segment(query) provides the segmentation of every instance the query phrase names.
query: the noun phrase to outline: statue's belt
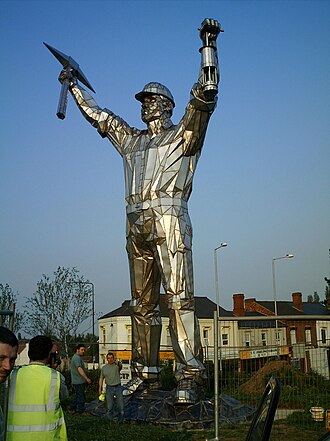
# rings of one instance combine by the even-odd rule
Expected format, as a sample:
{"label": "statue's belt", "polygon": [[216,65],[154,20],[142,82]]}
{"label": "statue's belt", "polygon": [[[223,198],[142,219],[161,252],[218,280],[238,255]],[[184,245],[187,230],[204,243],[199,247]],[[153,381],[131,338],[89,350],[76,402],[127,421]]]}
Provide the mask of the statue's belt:
{"label": "statue's belt", "polygon": [[183,200],[180,198],[169,198],[165,197],[163,198],[159,198],[154,200],[135,202],[137,203],[131,203],[127,205],[126,209],[127,213],[132,213],[137,212],[151,208],[161,207],[166,206],[174,206],[188,210],[188,206],[187,201]]}

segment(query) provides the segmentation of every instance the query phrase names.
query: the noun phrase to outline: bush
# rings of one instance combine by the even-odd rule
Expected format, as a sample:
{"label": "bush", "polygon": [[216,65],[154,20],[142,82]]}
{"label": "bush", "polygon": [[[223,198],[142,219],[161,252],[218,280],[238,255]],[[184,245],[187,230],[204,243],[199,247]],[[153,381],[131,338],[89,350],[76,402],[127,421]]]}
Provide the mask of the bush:
{"label": "bush", "polygon": [[173,362],[169,361],[166,361],[162,367],[162,372],[161,370],[160,377],[161,389],[168,391],[169,391],[173,390],[176,386],[176,380],[174,375],[173,366]]}
{"label": "bush", "polygon": [[[88,371],[88,377],[92,380],[91,384],[86,386],[86,400],[87,402],[95,400],[98,396],[98,386],[99,382],[100,370],[98,369],[94,369],[96,370],[92,370]],[[68,388],[69,392],[69,400],[71,399],[74,394],[74,389],[71,382],[71,374],[69,369],[65,369],[60,373],[64,376],[66,384]]]}

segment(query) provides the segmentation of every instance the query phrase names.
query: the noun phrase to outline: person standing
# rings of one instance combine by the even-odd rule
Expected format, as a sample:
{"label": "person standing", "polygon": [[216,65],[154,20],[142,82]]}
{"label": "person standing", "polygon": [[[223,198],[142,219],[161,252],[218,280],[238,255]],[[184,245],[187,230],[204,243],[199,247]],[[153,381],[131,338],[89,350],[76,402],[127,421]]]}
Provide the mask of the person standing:
{"label": "person standing", "polygon": [[[18,341],[16,337],[13,332],[6,328],[0,325],[0,384],[5,382],[13,369],[17,357],[18,349]],[[4,416],[0,405],[0,441],[4,441]]]}
{"label": "person standing", "polygon": [[99,382],[99,394],[101,394],[103,389],[103,383],[105,380],[106,386],[106,402],[108,413],[109,418],[112,419],[113,413],[114,401],[116,397],[117,412],[119,416],[118,421],[122,422],[124,418],[124,406],[122,386],[121,385],[120,372],[122,368],[122,364],[118,361],[115,361],[113,352],[109,352],[107,355],[107,364],[102,367]]}
{"label": "person standing", "polygon": [[85,351],[85,344],[78,344],[75,349],[75,353],[72,358],[71,363],[71,380],[75,390],[75,397],[72,403],[72,409],[80,413],[84,413],[85,409],[85,388],[86,384],[91,384],[91,379],[87,375],[87,370],[84,364],[82,357]]}
{"label": "person standing", "polygon": [[11,381],[9,395],[7,429],[6,441],[68,441],[63,411],[61,405],[62,395],[67,395],[67,388],[61,382],[61,376],[59,372],[47,366],[50,362],[50,356],[53,345],[52,340],[48,337],[40,335],[31,339],[29,346],[28,355],[30,359],[29,365],[14,369],[11,375]]}

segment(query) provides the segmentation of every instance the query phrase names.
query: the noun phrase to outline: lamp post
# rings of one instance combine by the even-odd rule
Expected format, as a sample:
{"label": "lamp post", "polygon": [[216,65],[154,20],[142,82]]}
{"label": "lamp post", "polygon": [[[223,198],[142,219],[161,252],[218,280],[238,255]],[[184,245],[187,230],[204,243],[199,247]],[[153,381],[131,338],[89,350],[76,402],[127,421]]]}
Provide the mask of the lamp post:
{"label": "lamp post", "polygon": [[[95,335],[95,294],[94,283],[92,282],[86,281],[76,281],[68,279],[67,282],[69,284],[88,285],[90,285],[92,290],[92,329],[93,339]],[[95,359],[94,342],[92,342],[92,354],[93,364],[94,366]]]}
{"label": "lamp post", "polygon": [[218,246],[214,250],[214,263],[215,277],[216,299],[216,310],[214,313],[214,376],[215,404],[215,408],[214,412],[215,416],[215,441],[219,440],[219,380],[218,351],[218,338],[219,330],[218,332],[219,314],[219,279],[218,274],[217,251],[219,249],[227,246],[227,243],[223,242]]}
{"label": "lamp post", "polygon": [[[272,269],[273,287],[274,305],[274,309],[275,317],[277,317],[278,313],[277,308],[277,299],[276,292],[275,273],[275,261],[277,260],[289,258],[293,258],[294,256],[293,254],[289,254],[289,253],[284,256],[273,258],[272,259]],[[275,339],[275,345],[276,343],[276,335],[278,331],[278,322],[276,318],[276,320]]]}

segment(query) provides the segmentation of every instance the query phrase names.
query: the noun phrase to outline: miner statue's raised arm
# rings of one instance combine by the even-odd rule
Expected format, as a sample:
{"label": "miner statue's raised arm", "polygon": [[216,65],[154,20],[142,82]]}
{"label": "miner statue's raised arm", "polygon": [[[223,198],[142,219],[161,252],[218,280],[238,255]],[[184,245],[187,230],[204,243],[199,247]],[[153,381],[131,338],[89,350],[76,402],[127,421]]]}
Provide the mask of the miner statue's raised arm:
{"label": "miner statue's raised arm", "polygon": [[127,226],[126,232],[132,299],[132,379],[126,389],[126,394],[140,387],[157,387],[160,372],[159,353],[161,333],[160,300],[160,287],[162,283],[169,312],[169,330],[176,362],[177,389],[175,399],[175,404],[189,404],[197,401],[199,386],[203,384],[206,374],[202,359],[202,350],[198,323],[195,311],[192,250],[192,227],[188,212],[188,200],[191,194],[193,177],[202,148],[209,120],[216,106],[219,80],[219,71],[216,40],[222,28],[216,19],[205,19],[199,30],[202,42],[200,71],[198,80],[192,87],[189,101],[182,119],[177,125],[172,124],[171,117],[175,104],[173,96],[167,87],[157,82],[148,83],[135,97],[141,104],[141,117],[147,128],[143,130],[132,127],[108,109],[99,107],[92,96],[78,84],[76,70],[65,68],[58,77],[61,83],[68,83],[70,92],[83,115],[97,130],[103,138],[108,138],[123,158],[125,177]]}

